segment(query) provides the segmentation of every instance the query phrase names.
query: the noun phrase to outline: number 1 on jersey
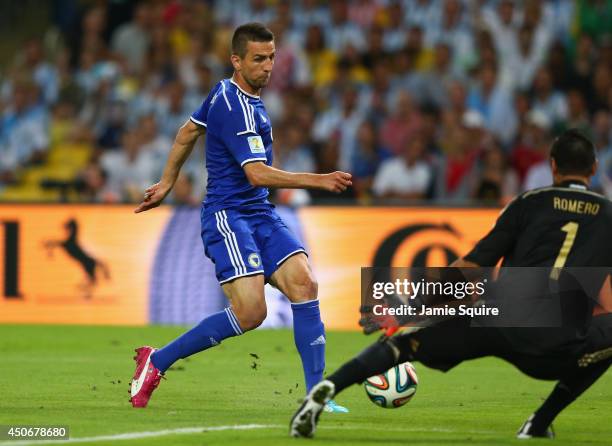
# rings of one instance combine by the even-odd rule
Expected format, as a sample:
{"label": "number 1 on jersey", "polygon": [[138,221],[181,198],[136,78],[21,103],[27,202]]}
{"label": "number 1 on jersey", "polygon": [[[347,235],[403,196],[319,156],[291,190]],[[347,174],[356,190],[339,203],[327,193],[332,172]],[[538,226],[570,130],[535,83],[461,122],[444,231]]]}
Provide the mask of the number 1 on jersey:
{"label": "number 1 on jersey", "polygon": [[560,270],[565,264],[567,260],[567,257],[575,241],[579,225],[578,223],[574,222],[569,222],[563,226],[560,230],[566,233],[565,239],[562,245],[558,255],[554,263],[553,268],[549,277],[554,280],[558,280],[560,274]]}

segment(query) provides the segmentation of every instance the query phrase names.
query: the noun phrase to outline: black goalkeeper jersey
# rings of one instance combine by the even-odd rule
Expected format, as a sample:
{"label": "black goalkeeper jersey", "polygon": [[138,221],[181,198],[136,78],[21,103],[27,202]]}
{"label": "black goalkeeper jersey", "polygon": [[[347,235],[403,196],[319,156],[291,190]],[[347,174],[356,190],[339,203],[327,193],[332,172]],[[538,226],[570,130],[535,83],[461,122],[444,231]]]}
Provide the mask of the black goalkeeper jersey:
{"label": "black goalkeeper jersey", "polygon": [[[503,258],[502,269],[497,285],[500,302],[504,302],[517,311],[519,320],[535,320],[528,328],[510,325],[500,329],[517,351],[535,354],[566,353],[580,347],[589,327],[597,297],[612,265],[612,202],[597,193],[590,191],[581,182],[569,181],[559,185],[531,190],[520,195],[503,210],[492,230],[478,243],[464,259],[482,266],[494,266]],[[534,313],[528,305],[534,302],[528,300],[534,296],[552,297],[553,308],[558,309],[559,315],[551,328],[546,323],[555,311]],[[539,267],[535,268],[503,268],[505,267]],[[565,291],[551,292],[554,288]]]}
{"label": "black goalkeeper jersey", "polygon": [[604,267],[612,267],[612,202],[601,195],[589,190],[581,182],[569,181],[559,185],[531,190],[522,194],[512,201],[502,212],[493,228],[474,248],[464,259],[482,266],[495,266],[503,258],[502,266],[577,267],[599,266]]}

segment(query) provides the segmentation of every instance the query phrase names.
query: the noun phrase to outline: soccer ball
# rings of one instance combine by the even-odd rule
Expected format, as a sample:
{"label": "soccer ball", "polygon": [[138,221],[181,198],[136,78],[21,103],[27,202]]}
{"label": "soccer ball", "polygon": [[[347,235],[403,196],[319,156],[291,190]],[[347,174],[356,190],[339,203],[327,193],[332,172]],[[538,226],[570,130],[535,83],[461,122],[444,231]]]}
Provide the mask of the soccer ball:
{"label": "soccer ball", "polygon": [[402,406],[411,400],[417,389],[418,383],[418,378],[414,367],[409,361],[395,366],[383,374],[373,376],[367,379],[364,384],[365,390],[370,400],[379,406],[385,408],[396,408]]}

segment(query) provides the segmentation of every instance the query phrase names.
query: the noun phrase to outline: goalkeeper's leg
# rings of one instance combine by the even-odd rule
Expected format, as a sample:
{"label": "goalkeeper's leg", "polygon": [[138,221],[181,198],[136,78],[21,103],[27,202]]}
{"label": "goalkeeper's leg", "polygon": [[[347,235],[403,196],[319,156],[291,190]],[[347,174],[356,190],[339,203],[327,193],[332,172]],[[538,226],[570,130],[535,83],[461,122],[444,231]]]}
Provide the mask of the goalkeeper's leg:
{"label": "goalkeeper's leg", "polygon": [[526,421],[518,432],[518,436],[522,438],[539,437],[545,437],[550,436],[550,426],[557,415],[574,401],[603,375],[612,364],[612,358],[585,368],[576,368],[575,372],[560,380],[554,388],[552,392],[536,412]]}
{"label": "goalkeeper's leg", "polygon": [[367,348],[326,378],[335,385],[336,394],[353,384],[360,383],[371,376],[383,373],[395,365],[408,361],[418,361],[428,367],[444,371],[448,371],[463,361],[489,355],[500,355],[506,350],[505,342],[494,328],[471,328],[471,321],[469,317],[452,318],[430,327],[406,334],[401,334],[388,338],[382,338],[377,342]]}
{"label": "goalkeeper's leg", "polygon": [[588,335],[586,352],[570,370],[565,372],[551,393],[545,401],[523,426],[519,431],[519,437],[524,430],[531,436],[543,436],[559,413],[567,407],[598,380],[608,369],[612,364],[612,314],[605,314],[594,317]]}

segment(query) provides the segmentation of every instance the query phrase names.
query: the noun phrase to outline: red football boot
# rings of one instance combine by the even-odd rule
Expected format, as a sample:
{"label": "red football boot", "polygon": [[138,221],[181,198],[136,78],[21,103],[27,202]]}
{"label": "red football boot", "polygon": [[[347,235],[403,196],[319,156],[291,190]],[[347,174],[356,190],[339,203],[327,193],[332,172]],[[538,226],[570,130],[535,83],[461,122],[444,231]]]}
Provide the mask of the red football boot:
{"label": "red football boot", "polygon": [[160,380],[164,377],[161,371],[155,367],[151,361],[151,355],[157,350],[149,346],[143,346],[134,351],[138,354],[133,358],[136,362],[136,370],[133,378],[131,382],[130,392],[131,396],[130,401],[133,407],[143,408],[146,407],[153,392],[158,387]]}

